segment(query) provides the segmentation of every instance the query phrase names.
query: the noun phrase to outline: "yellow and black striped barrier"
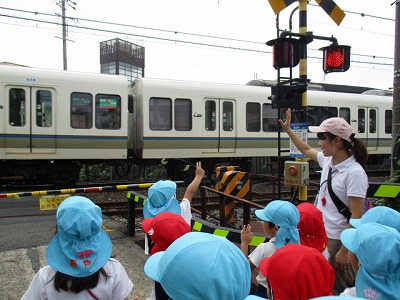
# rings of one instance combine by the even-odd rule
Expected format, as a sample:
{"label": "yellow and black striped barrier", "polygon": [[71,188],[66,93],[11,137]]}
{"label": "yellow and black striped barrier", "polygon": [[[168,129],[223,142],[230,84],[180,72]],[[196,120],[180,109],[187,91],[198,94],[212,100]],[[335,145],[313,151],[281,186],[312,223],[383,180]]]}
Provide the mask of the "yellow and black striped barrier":
{"label": "yellow and black striped barrier", "polygon": [[[345,16],[345,14],[343,10],[332,0],[315,0],[318,4],[331,18],[337,25],[340,25]],[[298,0],[269,0],[270,5],[276,15],[279,13],[287,7]]]}
{"label": "yellow and black striped barrier", "polygon": [[[34,196],[38,197],[42,196],[55,195],[71,194],[82,193],[91,193],[109,191],[122,191],[132,189],[147,189],[154,183],[142,183],[138,184],[119,185],[109,186],[94,187],[78,188],[65,189],[53,190],[47,190],[26,192],[12,193],[0,194],[0,198],[17,198],[29,196]],[[183,183],[183,181],[177,181],[176,184]]]}
{"label": "yellow and black striped barrier", "polygon": [[[245,172],[237,171],[241,169],[236,166],[227,166],[223,167],[216,167],[216,185],[215,189],[219,191],[239,198],[246,199],[250,194],[251,188],[250,181],[250,177],[249,173]],[[235,199],[225,197],[225,206],[224,208],[225,222],[233,224],[235,221]]]}
{"label": "yellow and black striped barrier", "polygon": [[143,195],[136,192],[130,191],[127,194],[127,207],[128,211],[127,220],[128,236],[135,236],[135,217],[136,219],[135,213],[136,209],[136,205],[144,206],[147,200],[147,197]]}
{"label": "yellow and black striped barrier", "polygon": [[[241,237],[240,230],[236,229],[228,228],[224,227],[220,227],[195,216],[192,216],[192,231],[204,232],[219,236],[224,237],[231,241],[231,242],[241,244]],[[257,247],[259,244],[267,242],[269,239],[264,236],[254,234],[251,241],[250,246]]]}
{"label": "yellow and black striped barrier", "polygon": [[[240,230],[236,229],[228,228],[224,227],[220,227],[204,220],[193,215],[191,223],[192,229],[193,231],[204,232],[219,236],[226,238],[232,242],[240,244],[241,241]],[[135,236],[135,206],[139,205],[143,206],[147,201],[147,197],[143,195],[136,192],[131,191],[127,193],[128,203],[128,217],[128,236]],[[254,234],[250,245],[255,247],[262,243],[266,242],[269,240],[264,236]],[[130,209],[130,205],[133,205]]]}
{"label": "yellow and black striped barrier", "polygon": [[130,191],[127,194],[127,198],[128,200],[132,200],[136,203],[142,206],[144,206],[146,201],[147,201],[147,197],[138,193]]}
{"label": "yellow and black striped barrier", "polygon": [[378,198],[398,198],[400,195],[400,183],[369,183],[369,186],[367,192],[367,197]]}

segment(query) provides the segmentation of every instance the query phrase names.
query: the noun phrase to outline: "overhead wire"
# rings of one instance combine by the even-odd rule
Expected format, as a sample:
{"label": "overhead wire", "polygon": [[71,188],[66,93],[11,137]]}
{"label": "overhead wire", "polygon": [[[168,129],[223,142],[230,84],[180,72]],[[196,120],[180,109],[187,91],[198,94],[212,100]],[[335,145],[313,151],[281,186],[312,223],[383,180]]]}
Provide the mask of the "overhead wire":
{"label": "overhead wire", "polygon": [[[168,42],[180,43],[188,45],[195,45],[205,47],[209,47],[227,49],[241,51],[246,51],[266,54],[270,54],[273,52],[263,50],[253,49],[234,46],[229,46],[193,41],[149,35],[131,33],[114,30],[71,24],[66,25],[69,27],[86,30],[116,34],[123,34],[128,36],[139,37],[143,39],[150,39]],[[147,27],[126,24],[102,21],[90,19],[69,17],[66,16],[66,18],[77,22],[82,21],[93,22],[102,24],[141,29],[176,34],[180,34],[198,37],[225,40],[244,43],[251,43],[264,46],[265,43],[240,39],[236,39],[223,37],[184,32]],[[0,14],[0,16],[17,19],[55,25],[61,25],[57,22],[19,16]],[[18,9],[0,7],[2,9],[26,13],[54,17],[59,17],[59,15]],[[393,57],[380,56],[374,55],[352,53],[352,56],[357,56],[375,59],[382,59],[393,60]],[[372,62],[351,60],[352,62],[379,65],[386,65],[393,66],[393,63]],[[375,16],[364,14],[361,15],[365,16],[379,18],[385,20],[392,21],[392,19]],[[318,51],[318,49],[309,48],[312,51]],[[319,57],[307,56],[310,58],[315,58],[320,59]]]}

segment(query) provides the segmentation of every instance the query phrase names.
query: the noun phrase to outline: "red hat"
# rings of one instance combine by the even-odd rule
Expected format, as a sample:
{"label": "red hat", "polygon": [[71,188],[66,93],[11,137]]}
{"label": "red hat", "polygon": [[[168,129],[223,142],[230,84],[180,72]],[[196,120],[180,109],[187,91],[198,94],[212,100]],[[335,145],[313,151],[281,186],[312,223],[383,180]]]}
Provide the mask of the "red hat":
{"label": "red hat", "polygon": [[151,239],[155,244],[151,250],[150,255],[160,251],[164,251],[177,239],[183,235],[191,231],[191,227],[187,223],[179,214],[168,212],[162,212],[154,218],[145,218],[142,223],[142,227],[145,233],[149,234],[151,237]]}
{"label": "red hat", "polygon": [[316,297],[332,295],[332,290],[335,279],[335,274],[333,269],[325,257],[319,252],[313,248],[297,244],[288,244],[276,251],[273,255],[262,260],[259,267],[260,272],[267,277],[271,287],[274,300],[306,300]]}
{"label": "red hat", "polygon": [[303,245],[315,248],[320,252],[323,252],[327,246],[328,240],[323,221],[322,212],[316,208],[313,204],[305,202],[298,205],[297,208],[300,213],[300,220],[297,226],[299,231],[300,239],[300,243]]}

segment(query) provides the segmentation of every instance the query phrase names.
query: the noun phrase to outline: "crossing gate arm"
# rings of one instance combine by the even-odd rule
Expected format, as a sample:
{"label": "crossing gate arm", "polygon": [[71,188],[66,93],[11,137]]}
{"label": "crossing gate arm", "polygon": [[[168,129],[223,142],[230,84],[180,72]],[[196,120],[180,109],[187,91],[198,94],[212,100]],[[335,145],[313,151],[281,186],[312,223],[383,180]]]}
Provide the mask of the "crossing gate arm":
{"label": "crossing gate arm", "polygon": [[400,193],[400,183],[382,183],[376,182],[378,183],[369,183],[369,186],[367,192],[367,197],[378,198],[398,198]]}
{"label": "crossing gate arm", "polygon": [[[207,233],[227,238],[231,242],[239,244],[241,243],[241,230],[224,227],[220,227],[212,223],[207,221],[200,218],[195,215],[192,215],[192,231],[204,232]],[[261,243],[267,242],[269,240],[267,237],[259,235],[253,233],[253,237],[251,241],[250,246],[257,247]]]}

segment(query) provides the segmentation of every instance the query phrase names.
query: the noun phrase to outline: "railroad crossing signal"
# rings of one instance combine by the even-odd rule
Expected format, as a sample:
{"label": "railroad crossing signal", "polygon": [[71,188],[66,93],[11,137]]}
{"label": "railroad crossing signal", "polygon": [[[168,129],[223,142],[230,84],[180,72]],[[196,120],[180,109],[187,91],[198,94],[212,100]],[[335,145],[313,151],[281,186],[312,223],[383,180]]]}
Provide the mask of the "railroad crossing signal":
{"label": "railroad crossing signal", "polygon": [[268,41],[266,44],[273,47],[273,65],[275,69],[294,67],[298,65],[300,58],[300,43],[298,39],[288,38],[279,38],[272,40]]}
{"label": "railroad crossing signal", "polygon": [[[319,5],[331,18],[337,25],[340,25],[345,16],[345,14],[341,8],[332,0],[315,0]],[[297,1],[298,0],[269,0],[269,2],[275,14],[277,14],[288,6]]]}

